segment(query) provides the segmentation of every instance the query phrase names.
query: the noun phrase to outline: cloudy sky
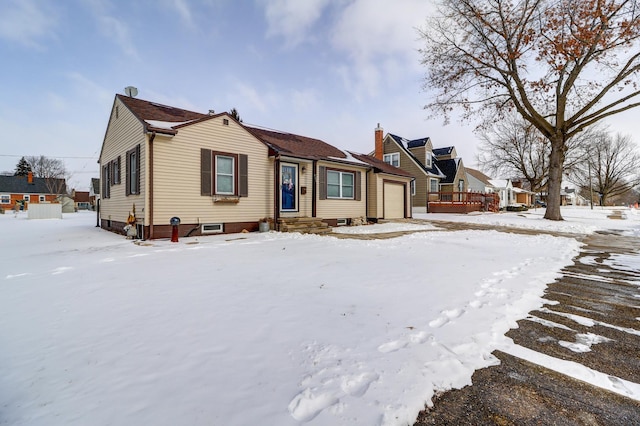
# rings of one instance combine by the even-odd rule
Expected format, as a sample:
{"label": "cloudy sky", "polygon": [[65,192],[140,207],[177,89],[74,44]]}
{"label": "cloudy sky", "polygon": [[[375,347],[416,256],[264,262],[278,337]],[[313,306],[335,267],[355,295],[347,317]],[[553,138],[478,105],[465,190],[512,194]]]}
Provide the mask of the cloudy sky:
{"label": "cloudy sky", "polygon": [[322,139],[342,149],[364,152],[373,150],[373,130],[379,122],[386,131],[412,139],[430,135],[435,147],[455,145],[466,165],[474,165],[477,142],[472,131],[474,123],[442,125],[442,119],[428,120],[423,107],[429,96],[421,86],[425,70],[420,64],[418,27],[422,26],[434,7],[429,0],[95,0],[1,0],[0,5],[0,125],[0,171],[13,171],[21,155],[44,155],[63,159],[72,176],[70,186],[87,190],[91,177],[98,177],[97,160],[115,93],[123,93],[126,86],[137,86],[139,98],[201,112],[212,109],[218,112],[237,108],[244,122]]}

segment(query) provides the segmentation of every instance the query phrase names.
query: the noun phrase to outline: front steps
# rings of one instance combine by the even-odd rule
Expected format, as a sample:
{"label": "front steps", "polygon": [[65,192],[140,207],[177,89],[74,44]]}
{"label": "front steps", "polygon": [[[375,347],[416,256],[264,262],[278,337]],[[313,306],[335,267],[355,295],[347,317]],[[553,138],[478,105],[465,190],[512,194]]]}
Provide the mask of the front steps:
{"label": "front steps", "polygon": [[281,232],[296,232],[305,234],[309,233],[316,234],[326,234],[331,232],[332,228],[320,218],[302,217],[297,218],[278,218],[278,230]]}

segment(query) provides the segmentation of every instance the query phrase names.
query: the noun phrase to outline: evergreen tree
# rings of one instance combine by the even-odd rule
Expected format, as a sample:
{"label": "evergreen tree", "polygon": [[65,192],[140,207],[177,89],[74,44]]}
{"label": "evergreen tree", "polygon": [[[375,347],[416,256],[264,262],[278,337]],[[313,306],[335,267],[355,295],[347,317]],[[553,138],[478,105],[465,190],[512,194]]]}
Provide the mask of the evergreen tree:
{"label": "evergreen tree", "polygon": [[234,119],[240,123],[244,122],[243,121],[240,117],[238,112],[235,107],[230,110],[229,115],[234,118]]}
{"label": "evergreen tree", "polygon": [[33,171],[30,165],[26,160],[25,157],[22,157],[17,164],[16,167],[15,171],[14,176],[27,176],[29,172]]}

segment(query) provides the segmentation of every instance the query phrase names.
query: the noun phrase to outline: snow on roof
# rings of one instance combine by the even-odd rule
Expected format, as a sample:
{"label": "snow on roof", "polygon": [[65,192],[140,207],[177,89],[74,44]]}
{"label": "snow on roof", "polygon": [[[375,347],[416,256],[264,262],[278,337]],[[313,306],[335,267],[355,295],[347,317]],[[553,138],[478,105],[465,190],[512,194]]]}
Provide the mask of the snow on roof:
{"label": "snow on roof", "polygon": [[193,120],[178,122],[160,121],[158,120],[145,120],[146,123],[151,126],[160,129],[172,129],[175,127],[186,124],[190,123],[197,120]]}

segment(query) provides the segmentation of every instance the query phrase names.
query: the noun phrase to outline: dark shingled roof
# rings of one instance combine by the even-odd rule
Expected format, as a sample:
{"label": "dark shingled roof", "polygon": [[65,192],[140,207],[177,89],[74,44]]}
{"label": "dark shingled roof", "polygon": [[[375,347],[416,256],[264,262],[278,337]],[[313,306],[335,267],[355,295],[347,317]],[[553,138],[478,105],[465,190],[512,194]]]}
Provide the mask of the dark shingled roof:
{"label": "dark shingled roof", "polygon": [[171,122],[182,122],[196,120],[203,118],[209,117],[208,115],[152,102],[136,98],[120,95],[115,96],[128,107],[136,117],[142,121],[147,120],[151,120]]}
{"label": "dark shingled roof", "polygon": [[250,133],[277,152],[286,155],[309,159],[336,159],[348,161],[347,156],[343,151],[323,141],[316,139],[298,135],[269,130],[252,127],[244,126]]}
{"label": "dark shingled roof", "polygon": [[409,141],[407,144],[407,148],[412,148],[424,146],[426,145],[429,139],[427,136],[426,138],[422,138]]}
{"label": "dark shingled roof", "polygon": [[413,177],[411,174],[401,169],[391,165],[383,161],[371,156],[363,154],[354,153],[349,151],[349,152],[354,158],[367,164],[374,168],[374,172],[381,172],[394,175],[408,177]]}
{"label": "dark shingled roof", "polygon": [[444,173],[446,177],[442,179],[440,183],[453,183],[459,163],[458,159],[448,159],[444,160],[436,160],[437,167]]}
{"label": "dark shingled roof", "polygon": [[[51,191],[47,187],[45,178],[33,177],[33,183],[28,183],[27,176],[0,176],[0,193],[25,194],[51,194]],[[64,179],[57,179],[59,180],[64,182]]]}
{"label": "dark shingled roof", "polygon": [[175,127],[181,127],[178,123],[201,121],[212,117],[211,115],[199,113],[144,100],[136,98],[120,95],[115,96],[144,124],[147,131],[156,131],[159,133],[174,134],[178,133],[175,130],[163,128],[155,127],[145,123],[145,120],[162,121],[164,122],[177,123]]}
{"label": "dark shingled roof", "polygon": [[[438,167],[435,161],[432,161],[432,167],[428,168],[418,159],[408,149],[406,145],[405,147],[405,142],[409,143],[407,140],[399,136],[389,133],[388,135],[404,150],[407,155],[414,159],[417,165],[421,168],[428,174],[435,176],[439,176],[444,177],[444,175]],[[429,138],[418,139],[426,141]]]}
{"label": "dark shingled roof", "polygon": [[435,156],[449,155],[452,151],[455,148],[452,146],[448,147],[432,149],[434,150],[432,151]]}

